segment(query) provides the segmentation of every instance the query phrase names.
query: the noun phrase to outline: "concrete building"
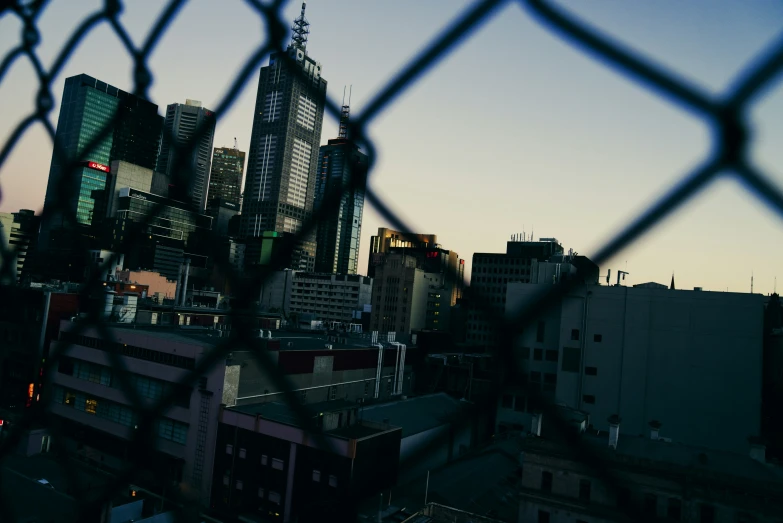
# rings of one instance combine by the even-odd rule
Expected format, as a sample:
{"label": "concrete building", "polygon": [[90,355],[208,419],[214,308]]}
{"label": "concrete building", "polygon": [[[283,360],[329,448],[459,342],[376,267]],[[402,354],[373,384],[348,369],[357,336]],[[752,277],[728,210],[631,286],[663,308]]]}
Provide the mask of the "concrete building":
{"label": "concrete building", "polygon": [[206,214],[212,217],[213,221],[212,231],[215,238],[235,237],[238,236],[238,222],[236,230],[232,230],[232,223],[236,223],[236,221],[239,217],[239,204],[226,200],[217,198],[209,200],[207,205]]}
{"label": "concrete building", "polygon": [[406,247],[392,246],[386,250],[387,255],[396,254],[401,254],[413,257],[417,260],[417,267],[428,273],[439,273],[444,275],[443,281],[451,288],[448,304],[449,308],[454,305],[462,298],[464,285],[464,261],[456,252],[444,249],[438,245],[423,247]]}
{"label": "concrete building", "polygon": [[318,320],[325,322],[333,322],[354,323],[357,311],[363,311],[365,306],[370,304],[373,286],[372,279],[360,275],[350,274],[322,274],[288,270],[273,272],[262,287],[260,302],[268,310],[279,310],[287,314],[311,313]]}
{"label": "concrete building", "polygon": [[[320,335],[297,332],[278,331],[272,338],[268,337],[271,330],[262,329],[265,337],[259,341],[266,350],[276,375],[285,378],[303,403],[318,403],[331,400],[364,401],[386,400],[410,394],[415,380],[414,365],[419,356],[418,350],[396,342],[378,341],[335,331]],[[241,366],[236,404],[241,405],[282,400],[283,396],[277,385],[278,381],[259,365],[254,354],[246,351],[233,351],[231,362]]]}
{"label": "concrete building", "polygon": [[[528,437],[523,440],[521,494],[519,521],[546,523],[596,523],[654,521],[676,521],[700,523],[757,522],[773,523],[779,521],[783,508],[783,483],[779,472],[764,463],[763,448],[759,447],[753,456],[717,451],[670,441],[659,436],[657,428],[638,436],[634,430],[627,436],[620,421],[620,437],[612,442],[612,433],[584,433],[580,438],[602,465],[600,470],[587,466],[582,455],[573,447],[568,447],[551,438]],[[612,485],[604,481],[607,476],[615,480]],[[668,433],[665,423],[661,428],[661,434]]]}
{"label": "concrete building", "polygon": [[[200,377],[194,386],[180,385],[184,378],[210,352],[217,338],[181,329],[129,327],[110,326],[114,340],[110,341],[102,338],[95,328],[87,327],[79,334],[76,323],[62,322],[60,340],[71,344],[50,376],[52,386],[49,405],[53,423],[59,424],[64,433],[70,435],[64,445],[68,452],[98,464],[104,469],[120,471],[131,461],[141,469],[139,484],[153,490],[181,488],[197,495],[206,502],[211,490],[213,451],[215,443],[218,410],[223,397],[226,368],[225,361],[213,366]],[[173,394],[173,406],[165,410],[154,426],[154,449],[147,449],[144,456],[137,455],[131,443],[140,420],[138,409],[121,388],[120,381],[109,356],[108,351],[117,352],[129,374],[128,379],[145,405],[153,405],[165,395]]]}
{"label": "concrete building", "polygon": [[[203,211],[206,205],[216,120],[214,113],[202,107],[201,102],[188,99],[185,104],[174,103],[167,106],[159,155],[156,170],[167,175],[176,188],[176,194],[170,196],[192,204],[197,211]],[[178,160],[176,150],[187,146],[196,135],[196,131],[200,132],[198,140],[186,160],[182,162],[179,178],[175,171]]]}
{"label": "concrete building", "polygon": [[483,298],[480,303],[475,298],[468,316],[467,343],[482,347],[491,347],[496,341],[495,328],[491,320],[492,316],[502,315],[506,308],[506,289],[509,282],[530,283],[532,279],[537,278],[537,271],[534,267],[534,262],[544,262],[552,256],[563,253],[563,247],[553,238],[542,238],[541,241],[508,241],[505,253],[474,253],[472,264],[470,285],[475,294],[480,293]]}
{"label": "concrete building", "polygon": [[[258,238],[269,232],[296,234],[312,215],[319,149],[327,84],[321,75],[321,64],[309,56],[306,49],[309,24],[305,18],[303,3],[302,10],[294,25],[295,29],[286,53],[301,74],[296,74],[276,52],[270,55],[269,65],[261,68],[260,72],[245,182],[240,235],[244,238]],[[285,268],[300,268],[303,264],[309,266],[303,270],[314,270],[315,250],[315,232],[303,239],[308,246],[295,252],[290,264],[284,264]],[[303,256],[312,257],[303,261]]]}
{"label": "concrete building", "polygon": [[208,201],[216,199],[236,205],[237,210],[240,206],[241,189],[245,160],[245,152],[240,151],[236,148],[215,148],[212,157],[212,166],[209,181]]}
{"label": "concrete building", "polygon": [[[596,429],[607,430],[607,417],[616,414],[623,418],[622,429],[633,435],[644,433],[650,420],[658,420],[666,426],[668,435],[676,442],[746,453],[748,437],[760,435],[762,369],[763,295],[594,285],[579,287],[563,299],[559,306],[540,316],[535,326],[523,332],[514,350],[529,382],[554,401],[589,414]],[[541,291],[541,285],[509,283],[506,306],[507,312],[516,311]],[[530,416],[537,408],[523,397],[516,397],[512,410],[502,404],[500,418],[514,416],[523,426],[530,426]]]}
{"label": "concrete building", "polygon": [[461,418],[461,413],[467,414],[468,406],[444,393],[426,395],[366,406],[359,410],[360,419],[399,426],[402,430],[399,458],[401,463],[400,483],[442,466],[466,454],[474,446],[473,427],[469,424],[461,425],[456,421]]}
{"label": "concrete building", "polygon": [[376,268],[376,277],[373,281],[373,295],[371,326],[372,330],[409,334],[413,331],[428,328],[432,330],[448,330],[448,317],[452,293],[452,285],[447,279],[444,273],[430,273],[418,267],[418,260],[413,256],[398,254],[390,254],[385,256],[384,264]]}
{"label": "concrete building", "polygon": [[386,228],[380,227],[377,235],[371,237],[370,244],[368,264],[368,276],[374,278],[376,267],[383,265],[386,256],[392,248],[418,248],[429,249],[438,247],[437,236],[429,234],[421,234],[407,235],[401,232]]}
{"label": "concrete building", "polygon": [[396,483],[401,430],[395,426],[358,419],[356,405],[342,400],[304,406],[304,419],[284,403],[271,403],[221,408],[217,443],[215,451],[215,470],[213,484],[213,505],[217,515],[255,522],[270,521],[356,521],[355,508],[357,501],[389,488]]}

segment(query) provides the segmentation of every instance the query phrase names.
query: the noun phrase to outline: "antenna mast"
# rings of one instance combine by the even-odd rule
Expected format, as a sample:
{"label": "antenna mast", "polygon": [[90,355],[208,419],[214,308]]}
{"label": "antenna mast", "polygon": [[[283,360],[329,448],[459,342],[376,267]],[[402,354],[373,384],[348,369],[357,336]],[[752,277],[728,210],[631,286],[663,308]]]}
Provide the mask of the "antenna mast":
{"label": "antenna mast", "polygon": [[234,150],[238,150],[238,144],[237,139],[238,138],[234,137]]}
{"label": "antenna mast", "polygon": [[302,50],[306,50],[306,46],[309,33],[309,23],[305,17],[306,2],[302,3],[300,16],[296,18],[292,27],[291,26],[292,34],[292,40],[291,45]]}
{"label": "antenna mast", "polygon": [[341,110],[341,115],[340,119],[339,126],[338,138],[343,139],[348,139],[348,128],[350,112],[350,103],[352,88],[352,84],[349,89],[349,93],[348,104],[345,103],[345,88],[344,86],[343,103]]}
{"label": "antenna mast", "polygon": [[751,280],[751,287],[750,291],[751,295],[753,293],[754,281],[753,277],[753,273],[752,271]]}

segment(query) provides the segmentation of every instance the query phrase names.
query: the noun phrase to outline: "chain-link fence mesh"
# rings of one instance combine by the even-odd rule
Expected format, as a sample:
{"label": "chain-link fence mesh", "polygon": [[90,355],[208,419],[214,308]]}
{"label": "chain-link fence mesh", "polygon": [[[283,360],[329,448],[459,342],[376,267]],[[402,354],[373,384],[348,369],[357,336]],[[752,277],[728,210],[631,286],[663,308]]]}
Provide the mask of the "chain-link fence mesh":
{"label": "chain-link fence mesh", "polygon": [[[671,72],[647,60],[595,30],[561,8],[542,0],[520,1],[524,9],[556,35],[680,107],[696,114],[714,130],[712,154],[616,235],[590,258],[599,265],[630,245],[722,175],[734,178],[772,210],[783,216],[783,192],[748,160],[749,131],[746,117],[753,102],[783,68],[783,41],[775,44],[739,75],[728,93],[713,97],[687,84]],[[24,24],[20,42],[0,62],[0,86],[13,63],[26,59],[33,66],[39,85],[34,112],[17,125],[0,151],[0,168],[25,132],[37,124],[43,126],[54,143],[54,154],[66,167],[58,188],[59,197],[43,214],[62,213],[65,221],[75,226],[76,218],[67,205],[77,187],[73,182],[79,159],[67,157],[48,118],[55,105],[51,87],[81,41],[98,25],[110,25],[134,62],[134,94],[146,99],[153,77],[147,60],[186,2],[173,0],[162,11],[141,47],[135,47],[119,17],[124,5],[118,0],[108,0],[74,31],[48,70],[44,68],[36,51],[42,37],[36,24],[49,2],[37,0],[27,2],[19,1],[3,7],[0,16],[15,16]],[[194,386],[200,377],[234,350],[250,350],[260,367],[267,370],[289,407],[299,416],[302,426],[318,435],[318,430],[287,377],[275,373],[272,361],[255,336],[253,321],[256,301],[262,286],[272,271],[282,268],[300,239],[311,233],[318,222],[340,203],[341,191],[349,191],[364,180],[355,179],[340,191],[331,192],[298,234],[286,238],[269,266],[243,278],[224,258],[216,257],[214,262],[236,291],[230,312],[231,336],[221,341],[188,372],[181,385]],[[513,358],[511,348],[520,333],[549,308],[555,306],[582,281],[578,276],[561,285],[547,287],[534,302],[504,319],[491,312],[490,300],[472,287],[468,296],[476,311],[494,324],[500,338],[491,351],[498,366],[506,369],[505,380],[525,389],[526,396],[540,405],[544,415],[609,491],[620,487],[619,480],[590,446],[577,437],[552,403],[538,389],[527,384],[521,363]],[[350,122],[350,134],[368,155],[370,176],[378,147],[368,138],[367,128],[379,115],[392,108],[393,102],[511,0],[480,0],[470,7],[372,98],[364,110]],[[127,462],[134,464],[96,490],[74,488],[81,507],[80,520],[95,520],[105,501],[124,489],[150,461],[155,438],[154,422],[174,404],[174,389],[150,407],[141,400],[119,352],[107,352],[123,393],[137,408],[140,418]],[[284,1],[263,2],[248,0],[268,34],[239,71],[214,113],[219,118],[229,111],[242,90],[251,85],[264,59],[276,52],[295,74],[305,76],[284,51],[289,34],[287,22],[280,16]],[[56,439],[63,429],[44,412],[35,410],[23,418],[3,442],[0,457],[12,452],[26,428],[45,425]],[[384,196],[367,187],[366,199],[393,228],[410,235],[416,230],[397,216],[387,204]],[[77,335],[95,328],[103,339],[114,342],[114,334],[106,323],[100,305],[95,305],[71,331]],[[199,521],[198,501],[173,492],[172,499],[181,521]],[[403,471],[444,443],[445,435],[417,448],[401,465]],[[46,360],[44,374],[55,368],[71,343],[57,341]],[[496,382],[490,394],[476,404],[474,413],[495,409],[503,384]],[[205,129],[200,127],[181,153],[175,176],[186,173],[185,158]],[[101,288],[100,271],[93,271],[80,291],[86,298]],[[112,130],[111,122],[85,148],[86,155]],[[327,97],[324,110],[339,120],[341,108]],[[458,426],[470,426],[475,420],[462,414],[449,421]],[[3,260],[12,259],[18,254],[7,245],[0,245]],[[630,506],[627,517],[636,522],[648,518]],[[134,245],[141,240],[141,227],[127,237],[128,246]],[[11,263],[4,263],[1,275],[15,280]],[[148,225],[163,208],[158,203],[143,222]],[[0,506],[0,520],[11,521],[11,516]],[[81,480],[74,471],[68,479],[76,486]],[[114,266],[117,256],[103,262],[103,268]],[[85,252],[90,248],[85,239],[77,246]],[[319,444],[329,447],[329,439],[321,438]],[[346,507],[346,521],[354,517]],[[450,273],[452,282],[460,276]]]}

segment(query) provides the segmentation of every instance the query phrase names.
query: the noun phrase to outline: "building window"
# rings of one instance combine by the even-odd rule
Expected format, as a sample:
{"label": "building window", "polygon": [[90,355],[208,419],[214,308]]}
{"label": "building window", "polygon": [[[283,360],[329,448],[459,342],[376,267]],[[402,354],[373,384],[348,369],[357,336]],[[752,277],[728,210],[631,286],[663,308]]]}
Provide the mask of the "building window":
{"label": "building window", "polygon": [[589,395],[585,394],[587,395],[583,395],[583,402],[587,404],[595,404],[595,396],[593,395]]}
{"label": "building window", "polygon": [[602,342],[602,335],[600,334],[594,334],[594,342],[598,343]]}
{"label": "building window", "polygon": [[538,509],[538,523],[550,523],[550,513],[546,511]]}
{"label": "building window", "polygon": [[279,470],[283,470],[284,468],[284,463],[283,461],[279,459],[274,458],[272,459],[272,463],[271,465],[273,469]]}
{"label": "building window", "polygon": [[504,394],[502,398],[502,407],[508,409],[514,408],[513,407],[513,396],[508,394]]}
{"label": "building window", "polygon": [[551,472],[546,471],[542,471],[541,478],[541,490],[545,492],[551,492],[552,488],[553,476]]}
{"label": "building window", "polygon": [[88,413],[95,414],[97,410],[97,401],[93,399],[87,399],[85,405],[85,411]]}
{"label": "building window", "polygon": [[330,487],[337,487],[337,478],[335,475],[331,475],[330,474],[328,483]]}
{"label": "building window", "polygon": [[544,342],[545,328],[545,322],[543,321],[539,321],[537,325],[537,329],[536,340],[537,342],[542,343]]}
{"label": "building window", "polygon": [[557,381],[557,374],[553,373],[544,373],[544,383],[550,385],[556,385]]}
{"label": "building window", "polygon": [[657,515],[657,497],[653,494],[646,493],[644,497],[644,511],[645,513],[653,516]]}
{"label": "building window", "polygon": [[714,523],[715,519],[715,510],[713,506],[704,504],[700,504],[700,510],[699,508],[700,516],[699,523]]}
{"label": "building window", "polygon": [[528,347],[522,347],[520,350],[520,358],[524,360],[529,360],[530,356],[530,348]]}
{"label": "building window", "polygon": [[236,489],[238,490],[242,490],[243,488],[243,481],[241,480],[237,480],[236,483]]}
{"label": "building window", "polygon": [[337,391],[337,386],[334,386],[330,387],[330,394],[329,399],[332,400],[336,399]]}
{"label": "building window", "polygon": [[240,448],[239,451],[239,458],[241,459],[245,459],[246,457],[246,449],[242,448]]}
{"label": "building window", "polygon": [[558,352],[555,350],[546,350],[546,361],[553,362],[557,362],[558,360]]}
{"label": "building window", "polygon": [[319,470],[315,470],[315,468],[312,473],[312,480],[315,482],[320,482],[320,480],[321,474]]}
{"label": "building window", "polygon": [[524,412],[525,410],[525,403],[526,399],[525,396],[516,396],[514,407],[514,410],[520,412]]}
{"label": "building window", "polygon": [[275,491],[270,491],[268,496],[268,500],[271,502],[279,505],[280,503],[281,498],[280,493],[279,493]]}
{"label": "building window", "polygon": [[590,501],[591,495],[591,484],[590,480],[585,479],[581,479],[579,483],[579,499],[583,501]]}
{"label": "building window", "polygon": [[676,521],[681,521],[682,505],[680,500],[676,498],[670,498],[668,501],[667,516],[669,520]]}
{"label": "building window", "polygon": [[572,329],[571,332],[571,340],[574,341],[578,341],[580,338],[580,333],[579,329]]}
{"label": "building window", "polygon": [[224,474],[223,481],[224,486],[228,486],[230,483],[230,477],[229,475],[225,475]]}
{"label": "building window", "polygon": [[565,372],[580,372],[581,355],[579,348],[567,347],[563,347],[563,357],[561,360],[561,370]]}
{"label": "building window", "polygon": [[268,456],[266,455],[262,455],[261,460],[261,464],[262,466],[266,466],[268,463]]}
{"label": "building window", "polygon": [[386,388],[386,394],[389,395],[391,394],[391,378],[387,379]]}
{"label": "building window", "polygon": [[370,383],[369,381],[365,381],[364,386],[364,394],[365,396],[369,394]]}
{"label": "building window", "polygon": [[307,397],[307,390],[303,390],[301,391],[300,392],[300,402],[302,403],[306,403]]}
{"label": "building window", "polygon": [[229,444],[227,444],[226,447],[226,454],[231,455],[233,454],[233,445]]}
{"label": "building window", "polygon": [[258,497],[262,499],[264,498],[265,494],[265,490],[263,487],[259,487],[258,490]]}
{"label": "building window", "polygon": [[533,350],[534,355],[533,359],[536,361],[542,361],[543,357],[543,349],[537,348]]}
{"label": "building window", "polygon": [[588,375],[593,376],[597,376],[597,367],[593,367],[587,366],[589,367],[585,367],[585,374]]}

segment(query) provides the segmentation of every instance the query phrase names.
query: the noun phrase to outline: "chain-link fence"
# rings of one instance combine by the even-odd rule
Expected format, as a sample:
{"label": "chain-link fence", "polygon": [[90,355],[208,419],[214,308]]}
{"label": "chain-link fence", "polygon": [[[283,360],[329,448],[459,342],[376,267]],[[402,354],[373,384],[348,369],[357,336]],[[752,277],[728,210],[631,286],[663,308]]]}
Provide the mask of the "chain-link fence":
{"label": "chain-link fence", "polygon": [[[713,129],[713,151],[692,171],[595,253],[592,259],[598,266],[627,247],[721,176],[734,177],[768,207],[783,216],[783,192],[748,159],[749,132],[747,118],[750,107],[783,67],[783,41],[775,44],[738,76],[730,91],[720,96],[710,96],[591,28],[566,11],[543,0],[520,1],[526,11],[554,34],[680,107],[700,116]],[[43,0],[19,1],[3,7],[0,16],[17,16],[24,26],[20,43],[0,62],[0,85],[13,64],[26,59],[34,68],[39,84],[34,112],[18,124],[0,151],[0,168],[25,132],[35,125],[43,126],[54,143],[54,155],[67,167],[57,189],[58,199],[44,213],[61,213],[66,221],[76,226],[76,218],[67,205],[77,187],[73,182],[79,159],[66,156],[48,119],[54,106],[51,87],[81,41],[98,25],[110,25],[134,63],[134,94],[146,98],[153,76],[147,60],[186,2],[179,0],[170,1],[139,48],[133,44],[119,17],[124,5],[118,0],[109,0],[76,28],[48,70],[43,67],[36,50],[42,38],[36,23],[49,3]],[[226,260],[217,257],[214,262],[236,290],[230,313],[231,337],[222,340],[182,379],[182,385],[194,386],[205,372],[226,358],[230,351],[248,349],[262,368],[273,370],[272,360],[258,342],[252,321],[255,301],[269,272],[283,267],[299,240],[312,232],[318,221],[340,203],[340,191],[329,195],[297,235],[285,239],[269,266],[243,279]],[[528,387],[519,362],[513,359],[510,350],[519,334],[549,308],[558,304],[581,280],[578,276],[562,285],[547,287],[535,301],[504,320],[491,313],[489,298],[470,288],[471,303],[493,323],[500,335],[493,351],[494,360],[506,370],[506,380],[515,380],[540,407],[547,419],[578,452],[581,459],[610,490],[620,486],[618,480],[593,449],[568,430],[568,423],[560,418],[558,411],[535,387]],[[374,96],[361,114],[350,122],[350,134],[368,155],[371,176],[377,147],[367,136],[367,128],[379,115],[392,108],[393,102],[511,0],[482,0],[469,7],[449,28],[439,35]],[[154,446],[154,422],[174,404],[174,389],[154,405],[144,406],[119,353],[108,352],[124,395],[138,407],[139,421],[128,460],[135,465],[112,478],[97,492],[79,497],[82,520],[93,520],[105,501],[128,486],[150,458],[146,450]],[[264,59],[276,52],[295,74],[305,76],[284,51],[289,34],[287,21],[281,18],[282,0],[267,2],[247,0],[267,29],[267,36],[241,68],[215,111],[218,119],[229,111],[242,90],[252,84]],[[57,437],[61,428],[43,412],[35,411],[25,417],[2,443],[0,457],[11,452],[26,428],[44,425]],[[299,416],[304,427],[319,433],[286,376],[269,373],[287,404]],[[367,188],[366,199],[392,227],[409,234],[418,229],[400,219],[386,203],[385,196]],[[105,321],[100,305],[94,306],[72,332],[78,335],[94,327],[105,340],[114,341],[113,333]],[[44,373],[55,368],[70,344],[58,341],[48,356]],[[407,468],[445,441],[436,439],[417,449],[400,467]],[[490,395],[480,401],[476,411],[495,409],[503,384],[496,384]],[[93,271],[80,291],[85,297],[101,288],[100,271]],[[181,152],[175,173],[185,173],[185,158],[205,129],[201,128]],[[84,148],[91,152],[111,130],[113,121]],[[181,510],[177,513],[182,521],[199,521],[198,511]],[[339,120],[341,108],[328,98],[324,110]],[[143,222],[148,225],[159,213],[163,204],[157,204]],[[171,494],[180,507],[194,507],[193,501]],[[126,238],[129,246],[141,240],[141,228]],[[450,421],[466,427],[474,421],[464,415]],[[17,255],[6,245],[0,245],[3,260]],[[627,517],[635,521],[646,519],[631,508]],[[11,517],[0,508],[0,520],[11,521]],[[6,263],[2,270],[10,278],[12,264]],[[77,246],[86,252],[90,247],[85,239]],[[104,261],[104,269],[114,265],[115,258]],[[75,472],[69,479],[76,484],[81,480]],[[344,191],[363,181],[354,179]]]}

